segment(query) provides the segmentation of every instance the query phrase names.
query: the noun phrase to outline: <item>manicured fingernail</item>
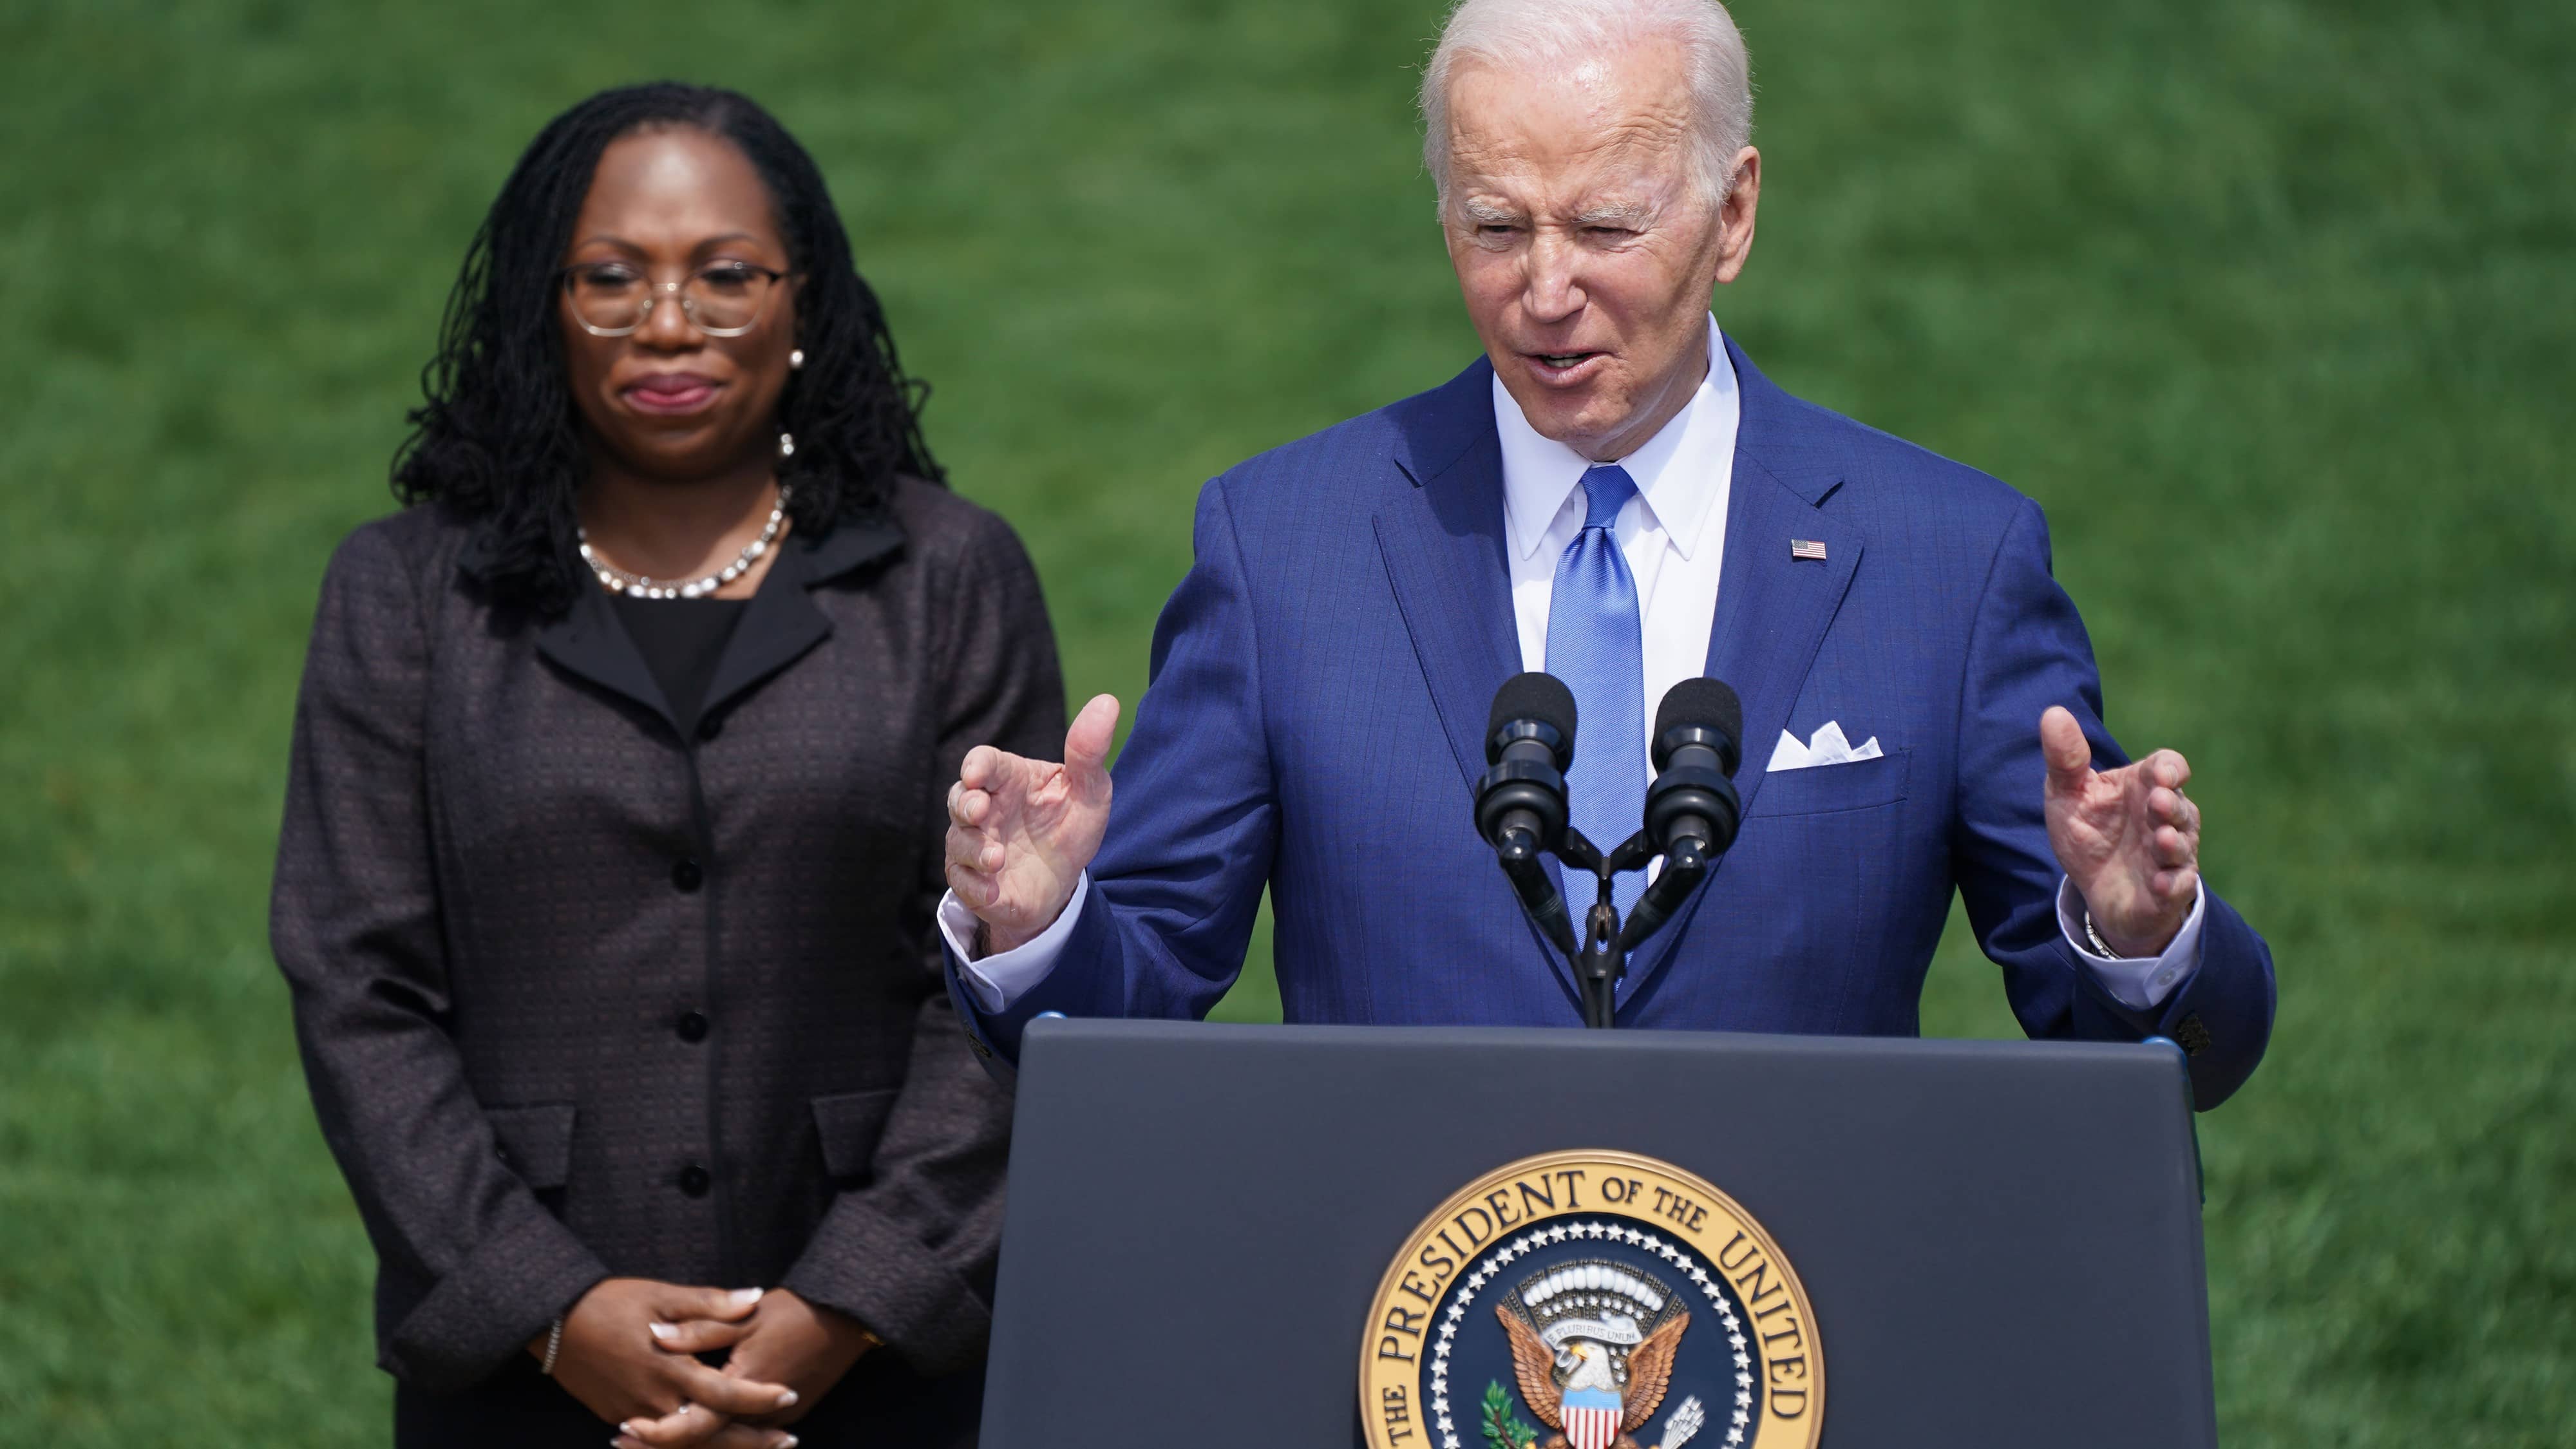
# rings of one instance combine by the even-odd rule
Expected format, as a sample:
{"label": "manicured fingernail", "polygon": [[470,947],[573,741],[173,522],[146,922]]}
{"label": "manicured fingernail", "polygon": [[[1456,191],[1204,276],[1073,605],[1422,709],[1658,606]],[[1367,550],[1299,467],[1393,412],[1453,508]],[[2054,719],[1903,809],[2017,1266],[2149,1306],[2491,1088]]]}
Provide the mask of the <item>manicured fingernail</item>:
{"label": "manicured fingernail", "polygon": [[678,1331],[675,1326],[663,1322],[655,1321],[648,1324],[649,1331],[657,1340],[668,1341],[676,1336]]}
{"label": "manicured fingernail", "polygon": [[761,1299],[764,1290],[755,1287],[735,1290],[730,1296],[734,1303],[743,1306],[755,1304]]}
{"label": "manicured fingernail", "polygon": [[785,1437],[780,1443],[779,1449],[796,1449],[801,1441],[797,1436],[791,1434]]}
{"label": "manicured fingernail", "polygon": [[791,1389],[783,1390],[778,1402],[778,1407],[783,1408],[792,1406],[798,1402],[798,1395]]}

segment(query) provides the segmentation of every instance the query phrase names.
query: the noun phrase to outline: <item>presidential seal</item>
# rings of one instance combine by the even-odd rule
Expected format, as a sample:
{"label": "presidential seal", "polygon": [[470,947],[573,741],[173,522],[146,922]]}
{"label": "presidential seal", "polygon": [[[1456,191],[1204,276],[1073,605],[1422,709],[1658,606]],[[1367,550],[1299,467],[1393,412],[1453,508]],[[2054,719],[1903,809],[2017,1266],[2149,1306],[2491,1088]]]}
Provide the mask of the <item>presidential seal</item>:
{"label": "presidential seal", "polygon": [[1361,1354],[1358,1406],[1372,1449],[1676,1449],[1696,1439],[1706,1449],[1814,1449],[1821,1428],[1823,1369],[1813,1314],[1801,1284],[1771,1238],[1738,1204],[1701,1178],[1654,1159],[1607,1150],[1539,1155],[1502,1167],[1464,1188],[1420,1223],[1387,1272],[1372,1303]]}

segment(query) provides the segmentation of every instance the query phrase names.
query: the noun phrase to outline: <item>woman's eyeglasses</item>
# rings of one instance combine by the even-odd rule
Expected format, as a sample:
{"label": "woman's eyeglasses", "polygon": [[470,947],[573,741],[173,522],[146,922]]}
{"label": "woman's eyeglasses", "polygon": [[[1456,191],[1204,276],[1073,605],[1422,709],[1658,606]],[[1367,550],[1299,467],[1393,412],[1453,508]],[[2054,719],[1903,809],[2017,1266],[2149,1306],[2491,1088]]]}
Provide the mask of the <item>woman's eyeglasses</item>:
{"label": "woman's eyeglasses", "polygon": [[729,261],[705,267],[681,282],[656,283],[630,264],[611,262],[580,264],[563,269],[563,285],[577,321],[587,331],[602,338],[632,335],[648,321],[653,308],[668,297],[676,296],[684,316],[702,333],[717,337],[738,337],[752,331],[783,273],[748,263]]}

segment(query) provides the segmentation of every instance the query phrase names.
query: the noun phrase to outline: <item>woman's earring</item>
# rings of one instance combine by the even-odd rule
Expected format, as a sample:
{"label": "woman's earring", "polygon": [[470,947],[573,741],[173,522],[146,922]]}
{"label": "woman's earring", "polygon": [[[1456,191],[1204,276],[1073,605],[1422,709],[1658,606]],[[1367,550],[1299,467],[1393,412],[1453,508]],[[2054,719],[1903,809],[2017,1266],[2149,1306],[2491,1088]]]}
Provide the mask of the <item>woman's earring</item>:
{"label": "woman's earring", "polygon": [[795,449],[795,444],[791,433],[783,431],[779,436],[778,450],[781,458],[793,457]]}
{"label": "woman's earring", "polygon": [[805,355],[801,347],[791,350],[789,361],[791,369],[801,369],[804,363]]}

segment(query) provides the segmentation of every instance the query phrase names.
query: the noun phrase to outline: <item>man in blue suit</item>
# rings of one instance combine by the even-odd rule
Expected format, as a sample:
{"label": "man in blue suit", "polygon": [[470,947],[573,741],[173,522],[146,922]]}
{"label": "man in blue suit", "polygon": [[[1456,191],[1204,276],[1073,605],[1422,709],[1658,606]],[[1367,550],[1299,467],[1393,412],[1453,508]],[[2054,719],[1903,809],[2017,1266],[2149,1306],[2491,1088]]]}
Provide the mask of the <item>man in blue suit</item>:
{"label": "man in blue suit", "polygon": [[1005,1059],[1035,1014],[1203,1016],[1237,976],[1265,885],[1273,896],[1280,995],[1291,1022],[1578,1024],[1573,975],[1525,916],[1470,815],[1490,698],[1512,673],[1545,668],[1574,689],[1582,723],[1570,785],[1577,826],[1615,843],[1640,821],[1653,704],[1675,680],[1703,673],[1731,683],[1744,701],[1741,835],[1684,906],[1632,956],[1616,1002],[1622,1026],[1913,1035],[1921,987],[1955,888],[2032,1036],[2179,1042],[2204,1110],[2244,1081],[2267,1043],[2275,993],[2266,944],[2200,881],[2188,764],[2169,749],[2130,764],[2102,724],[2099,679],[2081,620],[2053,577],[2041,510],[2000,482],[1785,394],[1715,327],[1706,304],[1750,254],[1761,180],[1742,39],[1715,0],[1465,0],[1424,73],[1426,148],[1450,255],[1486,356],[1447,384],[1243,463],[1203,489],[1192,566],[1157,626],[1150,684],[1113,783],[1104,767],[1119,703],[1103,695],[1078,716],[1059,764],[977,749],[949,796],[947,933],[961,1015]]}

